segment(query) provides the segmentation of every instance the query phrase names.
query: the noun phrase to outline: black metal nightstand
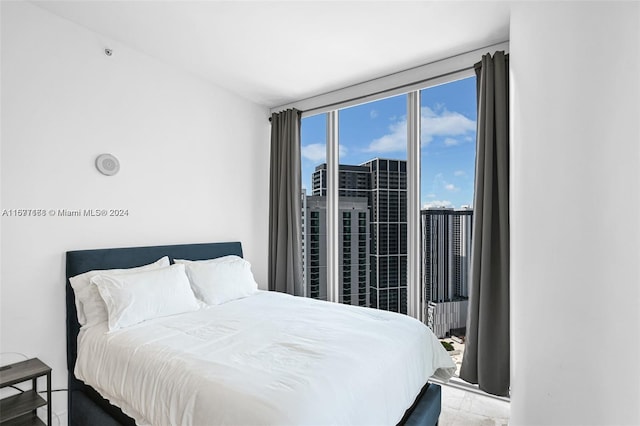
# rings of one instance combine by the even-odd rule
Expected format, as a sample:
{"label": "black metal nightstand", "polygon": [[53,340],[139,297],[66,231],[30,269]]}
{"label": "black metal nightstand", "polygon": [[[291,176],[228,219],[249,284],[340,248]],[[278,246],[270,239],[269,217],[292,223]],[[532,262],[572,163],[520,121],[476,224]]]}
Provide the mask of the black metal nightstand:
{"label": "black metal nightstand", "polygon": [[[52,412],[51,401],[51,368],[35,357],[24,361],[0,367],[0,388],[2,388],[31,380],[32,384],[31,389],[12,396],[7,397],[0,400],[0,422],[2,426],[12,425],[17,426],[46,425],[37,416],[37,408],[47,405],[47,425],[51,425]],[[47,386],[47,396],[46,400],[41,397],[37,390],[37,379],[42,376],[46,376]]]}

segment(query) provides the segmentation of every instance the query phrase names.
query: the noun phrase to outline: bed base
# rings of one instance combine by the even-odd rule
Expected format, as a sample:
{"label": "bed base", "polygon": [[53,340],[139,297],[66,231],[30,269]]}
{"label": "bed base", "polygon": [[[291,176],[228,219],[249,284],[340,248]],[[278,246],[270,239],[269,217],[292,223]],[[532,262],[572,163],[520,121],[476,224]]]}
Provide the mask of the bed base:
{"label": "bed base", "polygon": [[[68,389],[68,417],[70,426],[135,426],[135,421],[126,415],[118,408],[100,396],[94,389],[77,379],[73,374],[77,353],[77,338],[80,328],[77,318],[74,293],[68,278],[91,270],[135,267],[151,263],[164,256],[169,256],[172,263],[174,258],[196,260],[208,259],[234,254],[242,257],[242,248],[240,242],[211,243],[155,246],[72,251],[66,253],[66,306]],[[427,383],[413,404],[407,411],[399,424],[407,426],[431,426],[437,424],[441,409],[441,388],[438,384]]]}
{"label": "bed base", "polygon": [[[135,421],[124,414],[121,410],[104,399],[91,387],[84,385],[85,389],[78,389],[70,392],[69,405],[70,409],[69,426],[135,426]],[[430,426],[437,425],[441,409],[441,388],[439,384],[428,383],[423,390],[412,407],[406,412],[403,418],[397,425],[401,426]],[[68,380],[76,380],[74,376]]]}

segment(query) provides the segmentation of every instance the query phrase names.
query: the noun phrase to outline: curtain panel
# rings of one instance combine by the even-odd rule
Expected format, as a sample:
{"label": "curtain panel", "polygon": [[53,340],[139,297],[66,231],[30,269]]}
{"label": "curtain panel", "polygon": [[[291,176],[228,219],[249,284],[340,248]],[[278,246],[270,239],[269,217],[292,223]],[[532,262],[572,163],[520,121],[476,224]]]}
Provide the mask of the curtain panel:
{"label": "curtain panel", "polygon": [[488,54],[483,56],[482,61],[475,66],[477,79],[478,108],[476,174],[470,282],[470,292],[465,349],[460,375],[463,380],[478,385],[481,390],[499,396],[508,396],[510,384],[509,271],[510,254],[509,243],[509,56],[502,52],[497,52],[492,56]]}
{"label": "curtain panel", "polygon": [[271,119],[269,224],[268,283],[269,290],[283,292],[295,295],[303,295],[301,240],[302,233],[301,224],[301,184],[300,141],[301,115],[300,111],[293,109],[272,114]]}

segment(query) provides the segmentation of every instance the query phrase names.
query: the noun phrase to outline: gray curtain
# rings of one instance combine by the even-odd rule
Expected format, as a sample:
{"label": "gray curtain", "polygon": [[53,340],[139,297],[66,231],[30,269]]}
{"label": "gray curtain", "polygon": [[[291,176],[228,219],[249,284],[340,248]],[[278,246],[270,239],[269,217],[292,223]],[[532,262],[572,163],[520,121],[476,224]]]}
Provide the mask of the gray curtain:
{"label": "gray curtain", "polygon": [[478,101],[477,149],[472,251],[470,282],[469,314],[467,322],[466,343],[460,375],[463,380],[479,385],[480,390],[499,396],[508,396],[510,384],[509,295],[509,264],[510,260],[509,235],[509,71],[508,55],[497,51],[492,58],[488,53],[476,66]]}
{"label": "gray curtain", "polygon": [[290,109],[279,113],[272,114],[271,121],[270,179],[269,218],[269,233],[268,288],[272,291],[278,291],[296,295],[303,295],[301,240],[301,188],[300,137],[301,117],[300,110]]}

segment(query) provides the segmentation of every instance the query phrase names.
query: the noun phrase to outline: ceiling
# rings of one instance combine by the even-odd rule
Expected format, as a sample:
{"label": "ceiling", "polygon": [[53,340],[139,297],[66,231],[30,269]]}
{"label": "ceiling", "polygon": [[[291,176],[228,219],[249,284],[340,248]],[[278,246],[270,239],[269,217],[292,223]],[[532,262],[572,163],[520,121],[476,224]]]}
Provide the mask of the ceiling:
{"label": "ceiling", "polygon": [[509,34],[509,3],[504,1],[250,1],[193,1],[189,0],[159,1],[122,0],[118,1],[73,0],[69,1],[41,0],[33,3],[53,13],[156,58],[184,69],[255,102],[270,107],[275,107],[459,54],[508,40]]}

